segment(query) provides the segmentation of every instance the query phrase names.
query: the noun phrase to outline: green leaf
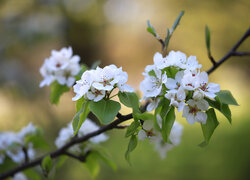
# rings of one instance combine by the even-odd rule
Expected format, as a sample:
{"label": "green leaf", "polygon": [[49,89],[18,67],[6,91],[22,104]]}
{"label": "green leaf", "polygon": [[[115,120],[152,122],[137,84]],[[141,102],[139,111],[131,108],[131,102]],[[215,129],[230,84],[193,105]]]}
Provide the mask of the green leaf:
{"label": "green leaf", "polygon": [[76,101],[76,112],[78,112],[82,109],[83,105],[84,104],[86,100],[85,101],[84,97],[80,98],[80,99]]}
{"label": "green leaf", "polygon": [[221,111],[228,120],[230,123],[231,124],[232,123],[231,112],[231,111],[228,105],[226,104],[222,104],[221,107]]}
{"label": "green leaf", "polygon": [[117,170],[117,166],[116,165],[107,154],[106,154],[102,152],[94,151],[91,153],[95,153],[95,156],[100,159],[114,170]]}
{"label": "green leaf", "polygon": [[125,137],[128,137],[134,134],[140,125],[140,122],[138,120],[134,120],[136,121],[133,121],[127,129]]}
{"label": "green leaf", "polygon": [[208,144],[211,137],[214,131],[218,125],[219,123],[216,116],[215,112],[213,108],[211,108],[206,112],[207,116],[207,119],[206,124],[201,124],[202,129],[204,137],[206,143]]}
{"label": "green leaf", "polygon": [[95,69],[101,64],[101,60],[98,60],[96,61],[92,64],[91,69]]}
{"label": "green leaf", "polygon": [[130,156],[129,156],[132,151],[136,148],[137,144],[137,137],[134,135],[132,135],[129,142],[127,150],[125,154],[125,156],[126,160],[130,163],[128,164],[132,164],[130,162]]}
{"label": "green leaf", "polygon": [[136,113],[135,116],[137,119],[144,120],[153,120],[154,119],[154,115],[150,113],[145,112],[143,113]]}
{"label": "green leaf", "polygon": [[184,11],[181,11],[179,15],[175,21],[170,31],[170,34],[172,34],[179,24],[181,19],[184,14]]}
{"label": "green leaf", "polygon": [[65,85],[61,85],[56,81],[55,81],[50,85],[51,91],[50,98],[50,102],[53,104],[58,104],[60,99],[60,96],[64,93],[70,90],[70,88]]}
{"label": "green leaf", "polygon": [[100,159],[106,163],[108,165],[114,170],[118,169],[117,168],[116,165],[112,159],[112,158],[108,151],[102,146],[98,144],[91,144],[90,147],[92,149],[94,149],[90,152],[94,152],[98,153],[98,159]]}
{"label": "green leaf", "polygon": [[57,170],[61,168],[68,158],[69,157],[65,155],[61,155],[63,156],[58,157],[56,161],[55,169]]}
{"label": "green leaf", "polygon": [[31,142],[33,144],[33,148],[37,149],[35,148],[37,148],[45,150],[48,150],[49,149],[49,145],[48,144],[41,135],[37,134],[39,135],[36,134],[34,135],[29,135],[25,137],[25,144],[29,144]]}
{"label": "green leaf", "polygon": [[175,109],[172,105],[168,111],[166,109],[166,112],[164,116],[163,118],[162,116],[162,136],[164,141],[167,142],[169,141],[169,136],[173,125],[176,117],[175,116]]}
{"label": "green leaf", "polygon": [[139,109],[139,101],[137,95],[135,93],[123,92],[124,93],[120,92],[119,91],[118,95],[120,102],[126,106],[132,108],[133,110],[133,112],[140,112]]}
{"label": "green leaf", "polygon": [[157,116],[161,114],[162,107],[163,107],[165,103],[168,103],[169,105],[169,101],[164,98],[162,98],[159,103],[156,109],[155,108],[154,117],[154,126],[157,131],[161,131],[161,129],[159,125],[157,120]]}
{"label": "green leaf", "polygon": [[235,99],[232,95],[230,91],[226,90],[221,90],[220,92],[216,93],[217,97],[220,99],[221,103],[225,104],[234,105],[238,106],[239,105]]}
{"label": "green leaf", "polygon": [[210,47],[210,30],[207,25],[205,28],[206,45],[209,56],[211,54]]}
{"label": "green leaf", "polygon": [[47,177],[49,173],[53,166],[53,163],[51,158],[48,154],[48,156],[45,156],[42,161],[42,168],[45,175]]}
{"label": "green leaf", "polygon": [[171,36],[169,29],[167,27],[167,34],[165,38],[164,45],[165,43],[165,49],[167,49]]}
{"label": "green leaf", "polygon": [[102,101],[94,102],[92,100],[89,107],[91,112],[99,119],[101,123],[106,124],[107,124],[113,120],[115,120],[114,119],[121,108],[121,104],[115,101],[111,100],[104,101],[106,100],[100,100]]}
{"label": "green leaf", "polygon": [[147,26],[147,31],[153,35],[153,36],[157,37],[157,35],[156,31],[152,25],[151,24],[149,20],[147,22],[148,28]]}
{"label": "green leaf", "polygon": [[231,112],[228,105],[226,104],[222,104],[218,97],[217,98],[216,96],[215,101],[213,101],[207,98],[205,98],[207,102],[208,102],[210,106],[218,110],[227,118],[231,125],[232,121],[231,114]]}
{"label": "green leaf", "polygon": [[42,180],[42,178],[40,174],[33,169],[28,169],[22,172],[27,176],[28,179],[37,180]]}
{"label": "green leaf", "polygon": [[98,158],[95,153],[92,153],[92,152],[87,156],[86,161],[84,164],[86,166],[90,173],[93,179],[94,178],[98,175],[98,174],[100,170],[100,168],[97,158]]}
{"label": "green leaf", "polygon": [[74,135],[76,135],[84,121],[85,121],[89,113],[89,106],[90,102],[89,101],[85,101],[82,106],[82,107],[79,112],[77,112],[73,119],[72,124],[74,132]]}

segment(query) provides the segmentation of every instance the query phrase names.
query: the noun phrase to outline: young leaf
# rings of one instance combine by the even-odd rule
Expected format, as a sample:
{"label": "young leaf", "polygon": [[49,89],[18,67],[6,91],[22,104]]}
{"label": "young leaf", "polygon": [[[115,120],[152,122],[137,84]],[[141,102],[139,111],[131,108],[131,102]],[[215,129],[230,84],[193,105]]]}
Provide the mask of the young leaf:
{"label": "young leaf", "polygon": [[135,116],[137,119],[144,120],[153,120],[154,119],[154,115],[146,112],[142,113],[136,113]]}
{"label": "young leaf", "polygon": [[206,45],[208,54],[210,55],[211,54],[210,47],[210,30],[207,25],[205,28]]}
{"label": "young leaf", "polygon": [[48,154],[48,156],[45,156],[42,161],[42,168],[45,175],[45,176],[49,176],[48,175],[53,166],[53,163],[51,158]]}
{"label": "young leaf", "polygon": [[74,135],[76,135],[80,128],[83,122],[84,122],[88,115],[89,111],[89,101],[85,101],[83,105],[82,106],[82,107],[79,112],[77,112],[73,119],[72,124],[74,132]]}
{"label": "young leaf", "polygon": [[206,98],[206,100],[209,104],[212,107],[218,110],[227,118],[231,125],[232,121],[231,114],[231,112],[228,105],[226,104],[222,104],[218,97],[217,98],[216,96],[215,101],[209,100],[211,99]]}
{"label": "young leaf", "polygon": [[138,120],[134,120],[127,129],[125,137],[128,137],[134,134],[140,125],[140,122]]}
{"label": "young leaf", "polygon": [[207,119],[206,124],[201,124],[202,129],[204,137],[206,143],[208,144],[209,141],[215,129],[218,125],[219,123],[217,119],[216,115],[213,108],[211,108],[206,112],[207,116]]}
{"label": "young leaf", "polygon": [[64,93],[70,90],[70,88],[65,85],[61,85],[56,81],[55,81],[50,85],[51,91],[50,98],[50,102],[53,104],[58,104],[60,99],[60,96]]}
{"label": "young leaf", "polygon": [[137,95],[135,93],[123,92],[124,93],[120,92],[118,94],[119,99],[121,103],[128,107],[131,107],[133,110],[133,112],[140,112],[139,109],[139,101]]}
{"label": "young leaf", "polygon": [[220,92],[216,93],[217,97],[220,99],[221,103],[225,104],[234,105],[238,106],[239,105],[235,99],[232,95],[230,91],[226,90],[221,90]]}
{"label": "young leaf", "polygon": [[149,20],[147,22],[148,28],[147,26],[147,31],[153,35],[153,36],[157,37],[157,35],[156,31],[152,25],[151,24]]}
{"label": "young leaf", "polygon": [[165,46],[165,49],[167,49],[169,42],[169,41],[171,37],[171,35],[169,29],[167,27],[167,34],[164,42]]}
{"label": "young leaf", "polygon": [[80,111],[82,107],[85,102],[85,100],[83,96],[81,99],[80,97],[80,99],[76,101],[76,112],[79,112]]}
{"label": "young leaf", "polygon": [[130,162],[130,157],[129,156],[132,151],[136,148],[137,144],[137,137],[134,135],[132,135],[129,142],[127,150],[125,154],[125,156],[126,160],[130,163],[128,164],[132,164]]}
{"label": "young leaf", "polygon": [[87,156],[86,161],[84,164],[86,166],[90,173],[93,179],[94,178],[98,175],[98,174],[100,170],[100,167],[98,162],[97,157],[95,153],[91,153]]}
{"label": "young leaf", "polygon": [[40,174],[36,171],[33,169],[28,169],[22,172],[26,175],[26,176],[28,179],[37,180],[42,180],[42,178]]}
{"label": "young leaf", "polygon": [[99,66],[101,64],[101,60],[96,60],[98,61],[95,61],[92,65],[90,69],[96,69],[98,65]]}
{"label": "young leaf", "polygon": [[111,100],[104,101],[106,100],[100,100],[102,101],[94,102],[92,100],[89,107],[91,112],[99,119],[101,123],[106,124],[107,124],[113,120],[114,119],[121,108],[121,104],[115,101]]}
{"label": "young leaf", "polygon": [[100,159],[114,170],[117,170],[117,166],[116,165],[111,159],[108,155],[102,152],[96,151],[91,152],[94,153],[96,157]]}
{"label": "young leaf", "polygon": [[168,111],[165,112],[167,112],[163,118],[162,116],[162,132],[161,130],[162,136],[164,141],[167,142],[169,141],[169,136],[173,125],[175,120],[175,109],[172,105]]}
{"label": "young leaf", "polygon": [[92,150],[91,153],[98,153],[98,158],[102,160],[114,170],[118,169],[117,168],[116,165],[112,159],[111,155],[109,153],[103,146],[96,144],[91,144],[91,149],[95,149],[94,150],[94,151]]}
{"label": "young leaf", "polygon": [[33,144],[33,148],[37,148],[45,150],[49,150],[49,146],[48,144],[41,135],[37,134],[33,135],[29,135],[25,137],[25,144],[29,144],[31,142]]}
{"label": "young leaf", "polygon": [[179,15],[175,21],[170,31],[170,34],[172,34],[179,24],[181,19],[184,14],[184,11],[181,11]]}

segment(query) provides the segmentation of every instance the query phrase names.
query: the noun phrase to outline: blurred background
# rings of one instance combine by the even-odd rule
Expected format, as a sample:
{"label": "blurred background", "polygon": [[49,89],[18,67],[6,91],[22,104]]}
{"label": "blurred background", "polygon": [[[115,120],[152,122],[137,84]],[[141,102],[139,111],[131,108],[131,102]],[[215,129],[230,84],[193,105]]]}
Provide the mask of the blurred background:
{"label": "blurred background", "polygon": [[[54,150],[54,141],[60,129],[70,122],[75,112],[75,106],[71,100],[73,92],[64,94],[59,105],[55,106],[49,103],[49,88],[39,88],[39,84],[42,79],[39,69],[45,58],[50,56],[51,49],[58,50],[65,46],[72,46],[74,53],[81,56],[81,62],[90,66],[96,60],[102,60],[101,66],[113,63],[129,73],[129,82],[135,89],[139,90],[139,83],[143,78],[142,73],[146,65],[153,63],[153,54],[161,49],[160,44],[146,30],[146,21],[149,19],[160,35],[164,37],[167,27],[171,27],[175,19],[181,10],[185,10],[185,14],[171,40],[169,49],[182,51],[188,55],[195,55],[203,66],[203,70],[207,70],[211,65],[206,53],[204,29],[207,24],[211,31],[211,47],[213,56],[217,60],[230,50],[250,26],[250,0],[212,0],[208,1],[182,0],[175,1],[166,0],[46,0],[0,0],[0,131],[18,130],[30,121],[44,129],[46,139]],[[240,105],[239,107],[232,107],[233,125],[229,124],[226,119],[217,113],[220,123],[214,134],[208,147],[202,148],[197,146],[203,139],[201,128],[198,124],[191,126],[178,114],[178,121],[184,125],[184,130],[182,142],[178,147],[169,152],[166,159],[161,160],[149,142],[140,142],[136,150],[131,154],[132,166],[129,166],[124,157],[128,141],[124,136],[125,130],[116,130],[108,133],[110,140],[103,144],[112,155],[114,160],[119,168],[115,173],[107,165],[102,165],[97,180],[115,179],[124,180],[142,179],[146,180],[157,179],[250,179],[250,121],[249,108],[250,96],[249,89],[250,57],[234,57],[224,64],[210,76],[210,81],[221,84],[221,89],[230,89]],[[54,179],[91,179],[89,172],[81,163],[69,160],[57,173]],[[239,49],[243,51],[250,51],[250,37]],[[122,112],[127,114],[127,109]]]}

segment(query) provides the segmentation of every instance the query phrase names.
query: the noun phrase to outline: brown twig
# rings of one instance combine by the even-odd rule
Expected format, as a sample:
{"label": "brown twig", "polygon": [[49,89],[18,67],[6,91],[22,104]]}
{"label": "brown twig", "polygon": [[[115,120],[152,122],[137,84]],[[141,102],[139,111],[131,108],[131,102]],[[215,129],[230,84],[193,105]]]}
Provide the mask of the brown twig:
{"label": "brown twig", "polygon": [[[125,115],[118,113],[117,115],[117,119],[109,124],[104,126],[97,130],[82,137],[76,137],[60,148],[50,153],[49,154],[52,159],[59,157],[57,156],[66,155],[84,162],[86,158],[90,153],[91,152],[87,152],[85,155],[81,156],[77,156],[66,151],[70,148],[70,147],[76,144],[84,142],[90,139],[91,138],[110,130],[116,128],[120,129],[119,128],[123,126],[117,126],[121,123],[133,118],[132,113]],[[212,58],[213,67],[210,68],[207,72],[209,75],[231,56],[249,56],[250,52],[238,52],[236,51],[241,44],[250,36],[250,27],[243,36],[227,54],[217,62]],[[25,163],[0,175],[0,179],[4,179],[10,177],[19,172],[32,167],[39,165],[42,161],[45,156],[42,156],[30,162],[25,162]],[[142,111],[146,111],[145,110],[149,102],[148,102],[143,106],[141,108]],[[159,39],[159,40],[163,47],[164,49],[165,43],[163,46],[163,40]]]}
{"label": "brown twig", "polygon": [[250,56],[250,52],[237,52],[237,50],[242,43],[250,36],[250,27],[241,38],[233,47],[228,53],[217,62],[212,58],[211,60],[211,57],[213,56],[209,56],[209,58],[213,64],[213,66],[208,70],[207,71],[208,74],[212,73],[215,70],[223,63],[231,57],[234,56]]}

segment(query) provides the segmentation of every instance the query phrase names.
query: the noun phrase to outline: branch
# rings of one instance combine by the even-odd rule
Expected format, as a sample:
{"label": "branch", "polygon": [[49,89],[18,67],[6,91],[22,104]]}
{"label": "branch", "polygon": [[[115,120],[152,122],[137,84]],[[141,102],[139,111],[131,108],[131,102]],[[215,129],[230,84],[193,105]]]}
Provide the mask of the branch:
{"label": "branch", "polygon": [[[46,155],[51,155],[49,156],[53,159],[57,157],[65,154],[71,157],[75,156],[74,155],[67,153],[68,148],[76,144],[84,142],[88,140],[93,137],[110,130],[115,128],[121,123],[133,118],[132,113],[125,115],[121,115],[119,112],[117,116],[119,117],[119,118],[107,125],[102,127],[99,129],[93,132],[81,137],[78,137],[74,138],[66,144],[60,148]],[[25,163],[0,175],[0,179],[4,179],[10,177],[19,172],[24,170],[35,166],[41,164],[42,161],[45,156],[45,155],[34,160],[29,162],[25,162]],[[85,159],[87,157],[87,153],[86,155]]]}
{"label": "branch", "polygon": [[[76,144],[84,142],[90,139],[91,138],[110,130],[115,128],[119,129],[123,129],[125,127],[123,126],[117,126],[121,123],[133,118],[132,113],[125,115],[118,113],[117,115],[117,119],[112,122],[109,124],[104,126],[97,130],[82,137],[76,137],[60,148],[47,154],[46,155],[51,155],[49,156],[53,159],[59,157],[57,156],[65,155],[69,156],[69,157],[77,159],[83,162],[87,161],[86,160],[86,158],[90,153],[90,151],[85,154],[85,155],[81,156],[77,156],[66,151],[70,148],[70,147]],[[212,57],[213,67],[208,70],[207,73],[209,74],[213,72],[216,69],[225,61],[230,57],[233,56],[249,56],[250,52],[236,52],[237,48],[241,45],[248,36],[250,36],[250,27],[243,36],[228,53],[222,59],[217,62],[216,63]],[[25,163],[0,175],[0,179],[4,179],[10,177],[19,172],[32,167],[39,165],[42,161],[45,156],[45,155],[44,155],[34,160],[29,162],[25,162]],[[145,105],[141,107],[141,111],[144,112],[149,102],[145,102],[147,103]],[[163,49],[166,45],[164,44],[162,39],[158,39],[162,45]]]}
{"label": "branch", "polygon": [[70,157],[78,160],[82,162],[85,162],[87,157],[91,152],[92,151],[87,151],[84,155],[78,156],[69,152],[64,152],[64,154]]}
{"label": "branch", "polygon": [[218,68],[221,64],[227,60],[232,56],[250,56],[250,52],[237,52],[237,50],[242,43],[250,36],[250,27],[241,38],[233,47],[228,53],[217,62],[211,57],[213,56],[209,56],[209,58],[213,64],[213,66],[206,72],[209,74],[211,73]]}

